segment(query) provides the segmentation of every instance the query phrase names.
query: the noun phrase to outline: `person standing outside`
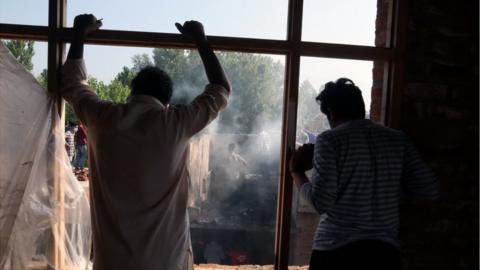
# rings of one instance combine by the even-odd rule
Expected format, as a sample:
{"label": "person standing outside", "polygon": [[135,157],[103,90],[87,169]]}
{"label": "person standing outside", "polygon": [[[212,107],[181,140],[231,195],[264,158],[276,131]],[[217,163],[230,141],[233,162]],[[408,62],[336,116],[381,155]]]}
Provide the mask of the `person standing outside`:
{"label": "person standing outside", "polygon": [[73,160],[73,165],[75,170],[80,171],[84,169],[87,161],[87,154],[88,156],[87,149],[87,135],[85,127],[81,122],[78,126],[78,130],[75,134],[75,146],[76,152],[74,162]]}
{"label": "person standing outside", "polygon": [[131,94],[126,104],[116,104],[101,100],[86,83],[87,74],[83,60],[83,49],[86,36],[100,27],[102,23],[92,15],[79,15],[74,19],[73,38],[66,62],[62,69],[63,76],[60,93],[65,100],[71,104],[80,120],[87,128],[89,159],[94,258],[93,269],[151,270],[158,269],[179,270],[192,269],[192,256],[187,205],[189,184],[186,163],[190,138],[207,126],[226,106],[232,88],[216,56],[210,46],[201,23],[194,21],[176,25],[182,36],[195,42],[204,66],[209,83],[203,92],[187,105],[169,106],[172,93],[172,82],[168,74],[156,67],[149,66],[141,70],[132,81]]}
{"label": "person standing outside", "polygon": [[75,123],[69,122],[66,128],[65,135],[65,146],[68,157],[69,158],[69,162],[73,162],[73,161],[75,154],[75,139],[74,141],[76,130],[75,131],[76,127]]}
{"label": "person standing outside", "polygon": [[[402,132],[376,124],[365,118],[365,105],[359,88],[349,79],[341,78],[334,82],[329,82],[316,99],[320,106],[321,112],[327,116],[331,129],[324,132],[317,137],[315,144],[305,144],[294,153],[290,161],[290,170],[295,183],[301,194],[315,209],[321,216],[313,241],[313,249],[310,262],[310,269],[387,269],[392,270],[401,269],[401,260],[399,246],[399,207],[401,199],[436,199],[438,195],[438,184],[433,174],[419,155],[409,138]],[[311,182],[304,172],[313,168],[313,174]]]}

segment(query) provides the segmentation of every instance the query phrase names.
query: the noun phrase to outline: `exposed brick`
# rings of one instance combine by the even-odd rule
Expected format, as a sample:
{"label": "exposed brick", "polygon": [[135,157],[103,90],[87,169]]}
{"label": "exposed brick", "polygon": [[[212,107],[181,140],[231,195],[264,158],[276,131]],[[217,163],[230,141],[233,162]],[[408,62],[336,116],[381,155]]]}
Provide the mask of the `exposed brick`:
{"label": "exposed brick", "polygon": [[372,69],[373,76],[373,80],[376,81],[382,81],[383,79],[384,72],[382,71],[384,71],[383,66],[381,67],[377,66]]}
{"label": "exposed brick", "polygon": [[411,99],[416,100],[427,100],[431,101],[438,100],[445,100],[447,96],[448,90],[448,86],[443,84],[421,83],[409,83],[406,87],[404,92],[405,96]]}
{"label": "exposed brick", "polygon": [[375,46],[380,47],[385,47],[386,45],[386,39],[387,35],[386,31],[383,31],[376,33],[375,42]]}
{"label": "exposed brick", "polygon": [[437,269],[478,269],[478,85],[478,61],[472,61],[478,58],[478,28],[473,27],[474,13],[478,13],[478,1],[441,1],[419,0],[409,2],[405,76],[402,104],[401,128],[407,133],[421,150],[423,156],[431,166],[439,180],[441,195],[429,211],[417,206],[402,210],[400,233],[403,250],[404,269]]}

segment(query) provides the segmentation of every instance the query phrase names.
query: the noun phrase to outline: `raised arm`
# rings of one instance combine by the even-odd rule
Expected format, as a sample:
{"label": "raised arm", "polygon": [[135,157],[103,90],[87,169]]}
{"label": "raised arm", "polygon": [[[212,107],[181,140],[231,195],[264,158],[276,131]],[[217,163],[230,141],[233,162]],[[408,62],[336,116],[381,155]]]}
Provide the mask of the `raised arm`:
{"label": "raised arm", "polygon": [[83,59],[84,45],[85,39],[88,34],[95,31],[100,28],[102,24],[101,20],[97,20],[95,16],[91,14],[82,14],[84,15],[79,15],[75,17],[74,21],[73,32],[73,37],[71,45],[68,54],[67,59]]}
{"label": "raised arm", "polygon": [[177,129],[182,131],[185,136],[189,137],[194,135],[205,127],[218,116],[219,112],[226,108],[231,90],[231,85],[218,59],[207,41],[202,24],[196,21],[187,21],[182,25],[178,23],[175,24],[178,29],[185,37],[193,40],[197,46],[200,55],[204,66],[209,83],[203,92],[199,95],[189,104],[185,106],[178,106],[176,110],[178,117],[178,122],[181,123],[183,128]]}
{"label": "raised arm", "polygon": [[73,108],[76,114],[83,123],[88,125],[101,114],[102,102],[95,93],[87,84],[87,72],[83,60],[84,43],[87,35],[96,30],[102,25],[101,21],[97,20],[95,16],[90,14],[75,16],[73,31],[73,36],[66,62],[62,68],[62,76],[59,93]]}
{"label": "raised arm", "polygon": [[175,24],[178,30],[185,36],[194,40],[196,44],[206,72],[206,74],[210,84],[218,84],[222,86],[229,92],[231,91],[231,86],[229,81],[218,59],[209,44],[206,35],[205,35],[203,26],[200,22],[194,21],[188,21],[183,24],[183,26],[179,23]]}

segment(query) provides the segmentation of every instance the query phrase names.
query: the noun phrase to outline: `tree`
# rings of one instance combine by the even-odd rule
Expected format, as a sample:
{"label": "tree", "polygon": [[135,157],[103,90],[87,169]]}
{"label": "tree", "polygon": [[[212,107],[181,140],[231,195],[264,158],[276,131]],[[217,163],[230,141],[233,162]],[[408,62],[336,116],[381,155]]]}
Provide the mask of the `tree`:
{"label": "tree", "polygon": [[301,124],[305,121],[313,117],[320,112],[319,110],[319,106],[316,101],[317,92],[313,86],[309,81],[303,81],[299,87],[298,114],[299,124]]}
{"label": "tree", "polygon": [[71,122],[72,123],[78,123],[79,121],[79,120],[74,111],[72,107],[71,107],[69,103],[65,103],[65,119],[67,123]]}
{"label": "tree", "polygon": [[[283,95],[283,72],[284,68],[282,64],[274,61],[271,57],[253,54],[230,52],[219,52],[218,56],[231,81],[234,90],[228,108],[220,115],[219,122],[222,132],[236,132],[251,133],[260,122],[278,120],[281,116],[281,111]],[[201,59],[196,51],[171,49],[154,49],[153,58],[155,65],[168,73],[171,77],[175,86],[172,103],[188,103],[201,92],[202,88],[207,82]]]}
{"label": "tree", "polygon": [[125,103],[127,100],[130,94],[130,87],[126,86],[119,81],[117,80],[113,80],[106,88],[106,93],[105,93],[107,97],[106,99],[115,103]]}
{"label": "tree", "polygon": [[172,99],[172,104],[184,104],[189,102],[201,92],[201,87],[206,84],[207,80],[204,74],[203,67],[199,55],[188,50],[158,48],[153,50],[153,59],[155,66],[165,71],[171,78],[174,84],[174,91]]}
{"label": "tree", "polygon": [[276,62],[270,57],[256,54],[238,53],[219,53],[219,57],[231,81],[233,90],[230,104],[221,116],[219,120],[224,130],[228,132],[239,132],[250,133],[255,132],[256,128],[268,122],[275,122],[281,119],[283,99],[284,77],[284,67],[280,62]]}
{"label": "tree", "polygon": [[48,73],[47,69],[43,69],[39,76],[36,78],[40,85],[46,89],[48,85]]}
{"label": "tree", "polygon": [[116,103],[125,103],[130,93],[129,87],[124,85],[118,80],[114,80],[108,85],[101,81],[93,77],[89,77],[88,82],[89,86],[95,91],[100,98],[104,100],[109,101]]}
{"label": "tree", "polygon": [[153,62],[150,59],[149,55],[147,54],[137,54],[132,57],[133,66],[132,71],[135,73],[137,73],[142,69],[147,66],[153,66]]}
{"label": "tree", "polygon": [[320,107],[318,103],[317,105],[316,98],[318,92],[308,80],[302,82],[299,88],[299,92],[297,125],[299,128],[303,128],[311,132],[318,133],[323,131],[327,120],[325,116],[320,112]]}
{"label": "tree", "polygon": [[3,41],[4,45],[9,49],[12,54],[28,71],[32,71],[33,67],[32,59],[35,53],[34,50],[34,41],[14,40],[10,40],[12,41]]}
{"label": "tree", "polygon": [[116,75],[115,80],[119,81],[121,83],[125,86],[130,86],[131,82],[137,73],[133,71],[133,70],[125,66],[122,69],[122,71]]}
{"label": "tree", "polygon": [[[221,132],[248,133],[256,133],[258,127],[266,123],[279,122],[282,114],[284,79],[284,65],[268,56],[255,54],[232,52],[218,52],[218,57],[231,81],[233,90],[229,105],[223,113],[219,115],[218,124]],[[118,103],[125,102],[130,92],[129,88],[131,80],[135,77],[136,73],[144,67],[153,64],[168,73],[174,83],[174,91],[171,104],[185,104],[191,102],[202,90],[207,81],[201,59],[196,51],[186,50],[157,48],[152,51],[153,62],[147,54],[139,54],[132,57],[133,68],[124,66],[111,83],[107,84],[92,77],[89,78],[88,83],[102,99]],[[310,118],[314,117],[314,113],[319,111],[314,99],[315,89],[307,80],[300,85],[299,115],[300,119]]]}

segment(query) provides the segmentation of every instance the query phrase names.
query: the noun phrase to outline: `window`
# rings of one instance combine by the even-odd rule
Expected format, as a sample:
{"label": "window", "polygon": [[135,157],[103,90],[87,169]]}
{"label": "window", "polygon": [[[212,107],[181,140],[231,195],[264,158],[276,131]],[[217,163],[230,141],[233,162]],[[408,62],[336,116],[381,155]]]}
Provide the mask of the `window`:
{"label": "window", "polygon": [[48,0],[7,0],[0,2],[0,23],[16,24],[29,25],[41,25],[46,26],[48,23]]}
{"label": "window", "polygon": [[[286,39],[287,13],[288,0],[265,0],[259,1],[253,0],[231,1],[218,0],[202,1],[191,0],[161,1],[151,0],[129,1],[122,1],[108,0],[91,2],[87,5],[82,0],[70,0],[68,4],[68,26],[72,26],[74,17],[79,14],[95,12],[98,17],[104,19],[104,29],[156,32],[167,33],[179,33],[173,23],[178,22],[182,23],[187,20],[197,20],[203,22],[209,35],[271,39]],[[265,20],[266,15],[269,19]]]}
{"label": "window", "polygon": [[[379,75],[375,72],[380,68],[374,69],[373,61],[351,60],[327,58],[301,57],[300,70],[300,85],[298,93],[299,97],[298,102],[296,137],[295,144],[297,147],[307,143],[315,143],[317,136],[330,128],[328,121],[325,115],[320,112],[320,108],[315,99],[325,83],[347,76],[360,88],[365,103],[366,117],[370,119],[370,108],[376,109],[376,103],[371,107],[372,101],[377,102],[381,102],[382,97],[373,95],[375,88],[374,86]],[[290,263],[294,265],[308,265],[311,253],[312,241],[319,219],[317,212],[301,197],[299,193],[294,189],[292,204],[292,218],[290,240]],[[311,177],[313,170],[306,173]],[[379,121],[375,117],[371,120]],[[383,74],[379,74],[381,80]]]}
{"label": "window", "polygon": [[315,137],[324,131],[330,129],[328,121],[325,115],[321,113],[320,108],[316,101],[316,98],[325,83],[347,76],[361,89],[363,98],[365,103],[366,117],[369,119],[371,103],[372,78],[373,62],[371,61],[350,60],[327,58],[302,57],[300,68],[300,82],[299,82],[296,139],[296,145],[299,146],[305,143],[315,143]]}
{"label": "window", "polygon": [[[344,77],[351,79],[361,90],[367,113],[369,111],[371,99],[373,61],[351,60],[331,58],[301,57],[300,76],[300,86],[304,83],[309,84],[316,92],[318,94],[321,87],[326,83],[330,81],[334,81],[339,78]],[[299,95],[301,101],[302,97],[307,94],[302,91],[302,86],[299,89]],[[299,102],[299,107],[303,105],[302,102]],[[313,99],[317,96],[315,95]]]}
{"label": "window", "polygon": [[[16,0],[0,4],[0,39],[26,39],[51,42],[37,48],[50,52],[43,66],[58,71],[64,51],[61,45],[69,42],[71,29],[62,27],[71,27],[75,14],[94,13],[104,20],[104,28],[86,41],[88,45],[85,55],[90,74],[105,85],[111,85],[123,67],[134,68],[131,56],[146,54],[150,61],[154,62],[152,47],[188,53],[192,45],[178,36],[173,23],[191,19],[203,20],[208,34],[213,36],[211,43],[225,61],[236,56],[237,63],[245,66],[253,64],[251,80],[240,83],[253,83],[253,89],[257,80],[269,80],[270,86],[266,86],[257,93],[269,104],[256,111],[261,120],[225,113],[224,118],[232,117],[234,125],[230,127],[222,126],[222,118],[211,126],[209,132],[229,144],[235,140],[234,151],[243,158],[257,144],[271,142],[273,162],[266,167],[267,171],[245,173],[245,180],[269,179],[269,190],[275,190],[268,202],[267,218],[257,220],[244,228],[242,232],[237,231],[212,234],[209,220],[217,218],[219,225],[226,225],[231,217],[205,212],[201,203],[207,204],[212,179],[198,183],[199,197],[193,199],[191,206],[193,247],[199,252],[217,238],[248,239],[247,249],[257,245],[258,238],[267,243],[263,251],[254,251],[261,255],[251,261],[260,264],[274,264],[276,269],[285,269],[290,264],[307,264],[306,260],[293,254],[299,251],[297,238],[299,230],[315,229],[315,221],[297,218],[302,211],[288,172],[289,151],[294,149],[297,138],[297,128],[301,126],[307,103],[323,83],[343,76],[350,77],[364,91],[364,98],[375,121],[381,121],[387,125],[395,125],[399,111],[396,99],[402,74],[400,53],[404,45],[401,32],[405,27],[400,14],[405,11],[402,0],[375,1],[336,1],[326,4],[311,0],[253,1],[215,1],[209,6],[186,0],[170,2],[137,1],[133,4],[128,1],[99,1],[88,6],[77,0],[51,0],[49,19],[44,15],[47,11],[46,2],[23,0],[20,6]],[[55,91],[59,73],[50,73],[48,84],[51,91]],[[209,160],[210,170],[222,156],[211,153]],[[361,8],[369,11],[361,14],[366,19],[351,20]],[[99,59],[108,59],[109,66],[94,63]],[[231,70],[227,70],[233,80],[241,78]],[[266,78],[274,68],[278,77]],[[119,45],[124,47],[97,46],[92,44]],[[229,110],[242,109],[233,104]],[[308,238],[310,232],[306,231],[301,234]],[[34,65],[34,75],[40,72]],[[268,136],[260,131],[262,126]],[[230,247],[233,242],[222,244]],[[208,149],[216,147],[212,142]],[[245,230],[255,231],[244,234]],[[345,21],[337,24],[337,19]]]}
{"label": "window", "polygon": [[365,0],[361,1],[349,0],[319,1],[317,0],[304,0],[304,7],[302,40],[306,41],[347,44],[374,46],[375,42],[375,21],[377,13],[377,0]]}
{"label": "window", "polygon": [[[238,74],[230,78],[233,89],[239,89],[233,92],[226,110],[202,132],[194,137],[190,143],[190,155],[187,166],[190,170],[190,191],[189,210],[192,242],[195,263],[213,263],[213,257],[220,255],[223,259],[216,263],[229,264],[235,263],[239,254],[243,257],[242,262],[246,264],[273,264],[277,197],[280,162],[280,148],[285,66],[284,57],[270,55],[219,51],[217,54],[227,74]],[[154,65],[166,71],[172,78],[175,85],[171,104],[183,104],[191,102],[202,91],[207,81],[198,53],[192,50],[157,48],[153,49],[128,47],[87,45],[84,56],[88,71],[88,82],[102,99],[124,103],[129,94],[128,85],[135,73],[145,66]],[[68,121],[78,121],[68,106],[66,117]],[[109,63],[108,68],[102,63]]]}

